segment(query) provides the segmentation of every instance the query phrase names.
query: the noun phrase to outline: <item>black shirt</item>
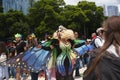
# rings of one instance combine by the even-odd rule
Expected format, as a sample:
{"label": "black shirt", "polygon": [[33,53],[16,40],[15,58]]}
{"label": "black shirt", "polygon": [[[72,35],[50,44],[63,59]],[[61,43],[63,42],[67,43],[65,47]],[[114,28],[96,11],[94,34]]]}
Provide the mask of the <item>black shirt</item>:
{"label": "black shirt", "polygon": [[17,54],[18,54],[22,52],[24,52],[24,48],[26,45],[26,43],[24,42],[20,42],[20,44],[16,44],[16,48]]}

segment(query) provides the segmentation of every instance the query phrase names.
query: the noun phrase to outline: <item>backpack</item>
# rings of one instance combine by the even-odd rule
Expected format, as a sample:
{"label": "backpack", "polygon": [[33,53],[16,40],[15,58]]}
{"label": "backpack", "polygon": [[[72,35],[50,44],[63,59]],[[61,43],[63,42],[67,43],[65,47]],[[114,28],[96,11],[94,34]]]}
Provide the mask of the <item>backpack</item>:
{"label": "backpack", "polygon": [[103,40],[99,37],[97,37],[89,44],[93,46],[93,48],[97,48],[95,42],[96,39],[100,39],[101,43],[102,41]]}

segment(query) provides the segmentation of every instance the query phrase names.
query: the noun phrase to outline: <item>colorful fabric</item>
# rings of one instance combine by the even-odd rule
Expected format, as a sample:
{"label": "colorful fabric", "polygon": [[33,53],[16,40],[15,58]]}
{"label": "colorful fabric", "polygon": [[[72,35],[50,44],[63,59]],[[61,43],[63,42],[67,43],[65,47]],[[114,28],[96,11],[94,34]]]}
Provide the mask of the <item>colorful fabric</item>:
{"label": "colorful fabric", "polygon": [[[72,74],[73,67],[74,63],[74,59],[76,58],[75,54],[73,53],[71,49],[71,45],[69,44],[65,44],[61,42],[60,43],[60,47],[62,51],[61,54],[57,57],[57,61],[56,65],[57,63],[57,68],[59,72],[62,76],[64,76]],[[65,60],[67,57],[69,61],[69,65],[68,74],[66,73],[65,64]]]}
{"label": "colorful fabric", "polygon": [[30,51],[27,51],[22,59],[22,60],[24,63],[22,64],[26,65],[23,67],[28,67],[31,71],[35,72],[39,72],[40,70],[44,70],[44,68],[45,68],[48,61],[48,57],[49,58],[51,53],[48,51],[42,50],[44,49],[39,49],[35,47]]}
{"label": "colorful fabric", "polygon": [[84,43],[85,41],[86,40],[75,39],[74,41],[76,46],[76,44]]}
{"label": "colorful fabric", "polygon": [[82,45],[81,47],[75,48],[74,49],[79,55],[83,55],[88,51],[92,51],[93,50],[93,46],[89,44],[88,45],[84,44],[86,45]]}

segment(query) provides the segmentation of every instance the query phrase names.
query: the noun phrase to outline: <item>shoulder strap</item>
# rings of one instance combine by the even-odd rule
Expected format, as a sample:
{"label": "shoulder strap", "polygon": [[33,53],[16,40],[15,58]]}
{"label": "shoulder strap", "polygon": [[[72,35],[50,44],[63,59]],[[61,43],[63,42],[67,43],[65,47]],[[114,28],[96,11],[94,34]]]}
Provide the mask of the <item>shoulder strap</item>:
{"label": "shoulder strap", "polygon": [[97,38],[93,39],[91,43],[89,44],[91,45],[95,48],[97,48],[95,44],[95,39]]}
{"label": "shoulder strap", "polygon": [[100,39],[101,42],[103,40],[99,37],[96,38]]}

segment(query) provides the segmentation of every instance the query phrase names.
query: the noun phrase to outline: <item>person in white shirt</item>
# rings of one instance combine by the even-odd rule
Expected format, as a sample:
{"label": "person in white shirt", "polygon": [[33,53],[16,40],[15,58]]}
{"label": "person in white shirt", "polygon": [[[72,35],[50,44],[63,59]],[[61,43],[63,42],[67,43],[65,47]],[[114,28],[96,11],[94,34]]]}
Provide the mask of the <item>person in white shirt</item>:
{"label": "person in white shirt", "polygon": [[96,31],[98,35],[95,39],[94,43],[96,48],[102,47],[104,43],[103,34],[102,32],[103,28],[101,27],[96,30]]}
{"label": "person in white shirt", "polygon": [[[3,61],[6,61],[7,57],[6,52],[6,48],[4,42],[0,42],[0,80],[6,79],[7,80],[9,79],[8,68],[7,66],[3,65],[1,65],[6,63]],[[3,63],[3,62],[4,62],[5,63]]]}

